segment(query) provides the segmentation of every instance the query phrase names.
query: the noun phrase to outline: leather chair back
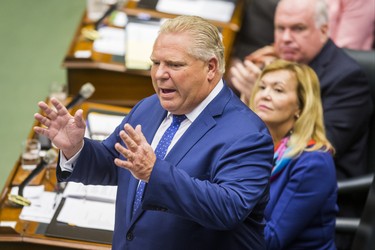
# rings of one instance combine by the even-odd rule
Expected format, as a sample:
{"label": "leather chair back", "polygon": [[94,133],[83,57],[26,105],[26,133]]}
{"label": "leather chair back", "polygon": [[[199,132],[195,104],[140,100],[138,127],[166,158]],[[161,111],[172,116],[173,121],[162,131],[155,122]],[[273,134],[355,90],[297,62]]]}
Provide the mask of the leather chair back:
{"label": "leather chair back", "polygon": [[[367,250],[373,249],[375,245],[375,217],[374,213],[375,209],[375,178],[373,177],[375,172],[375,114],[374,109],[371,120],[368,147],[368,171],[370,175],[364,178],[366,183],[371,183],[369,192],[359,224],[356,229],[354,240],[351,249],[354,250],[360,249]],[[358,62],[365,72],[368,78],[371,89],[371,96],[375,108],[375,50],[367,51],[363,51],[344,49],[346,53]],[[370,177],[372,172],[372,182]]]}
{"label": "leather chair back", "polygon": [[368,173],[375,173],[375,111],[375,54],[375,50],[368,51],[354,50],[345,48],[344,51],[351,57],[356,60],[366,73],[371,89],[371,95],[374,107],[374,109],[371,120],[370,127],[369,139],[368,144]]}

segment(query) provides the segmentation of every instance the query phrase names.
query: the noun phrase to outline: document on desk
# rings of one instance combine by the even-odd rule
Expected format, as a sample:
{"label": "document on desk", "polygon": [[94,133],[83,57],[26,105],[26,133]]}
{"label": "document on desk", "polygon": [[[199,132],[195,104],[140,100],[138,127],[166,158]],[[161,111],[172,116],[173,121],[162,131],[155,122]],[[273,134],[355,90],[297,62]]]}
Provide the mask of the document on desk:
{"label": "document on desk", "polygon": [[94,229],[98,229],[112,231],[114,230],[115,214],[115,203],[104,202],[94,201],[83,199],[70,198],[66,198],[64,205],[61,210],[57,217],[57,221],[69,224],[69,225],[74,226]]}
{"label": "document on desk", "polygon": [[125,115],[121,114],[122,115],[108,114],[97,112],[89,112],[87,118],[87,128],[86,133],[87,131],[88,135],[86,135],[92,139],[100,141],[106,139],[122,121],[124,119]]}
{"label": "document on desk", "polygon": [[94,51],[102,53],[115,55],[124,56],[125,54],[125,33],[124,29],[120,28],[107,27],[103,27],[98,30],[99,35],[98,39],[95,39],[93,46]]}
{"label": "document on desk", "polygon": [[60,212],[57,217],[57,221],[80,227],[113,231],[114,227],[115,205],[117,190],[117,186],[87,185],[80,183],[72,182],[68,182],[64,190],[63,195],[65,202]]}
{"label": "document on desk", "polygon": [[20,215],[19,218],[23,220],[35,221],[43,223],[50,223],[51,220],[58,206],[58,203],[60,200],[59,196],[54,192],[43,192],[40,197],[36,199],[34,198],[28,199],[31,201],[31,205],[23,207]]}
{"label": "document on desk", "polygon": [[162,12],[180,15],[196,15],[206,19],[224,22],[229,22],[232,16],[236,5],[235,2],[237,1],[225,0],[170,0],[159,0],[156,6],[156,10]]}
{"label": "document on desk", "polygon": [[[24,197],[28,199],[32,204],[29,206],[24,206],[19,216],[19,218],[23,220],[34,221],[44,223],[50,223],[51,220],[58,206],[60,199],[59,195],[54,192],[48,192],[44,191],[44,186],[26,186],[24,190]],[[15,195],[18,194],[18,187],[13,187],[10,193]]]}
{"label": "document on desk", "polygon": [[154,42],[157,36],[160,26],[160,22],[135,22],[129,21],[125,28],[126,35],[125,44],[125,51],[126,49],[125,58],[125,64],[128,69],[149,70],[152,63],[150,59]]}
{"label": "document on desk", "polygon": [[70,197],[89,200],[102,202],[115,203],[116,199],[117,190],[117,186],[113,186],[91,185],[85,185],[81,183],[72,182],[68,182],[64,190],[63,195],[64,198]]}

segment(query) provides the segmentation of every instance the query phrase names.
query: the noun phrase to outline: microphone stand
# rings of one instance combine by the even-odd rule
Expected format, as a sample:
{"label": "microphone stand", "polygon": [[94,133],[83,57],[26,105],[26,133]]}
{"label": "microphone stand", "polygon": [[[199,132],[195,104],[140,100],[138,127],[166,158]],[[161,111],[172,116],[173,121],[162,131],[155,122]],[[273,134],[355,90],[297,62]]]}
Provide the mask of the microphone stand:
{"label": "microphone stand", "polygon": [[27,206],[31,205],[31,202],[26,198],[23,195],[24,188],[28,185],[30,181],[38,175],[43,169],[54,161],[56,161],[55,160],[57,156],[57,152],[53,149],[49,149],[46,154],[37,166],[25,179],[19,186],[18,193],[18,195],[14,195],[10,194],[8,195],[8,199],[13,205],[18,206]]}

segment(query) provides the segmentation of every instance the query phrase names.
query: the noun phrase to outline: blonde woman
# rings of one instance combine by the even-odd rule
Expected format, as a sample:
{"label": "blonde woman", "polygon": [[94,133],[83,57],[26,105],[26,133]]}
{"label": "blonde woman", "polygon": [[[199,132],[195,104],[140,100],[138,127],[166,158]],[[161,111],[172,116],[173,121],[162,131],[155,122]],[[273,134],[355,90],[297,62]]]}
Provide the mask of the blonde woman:
{"label": "blonde woman", "polygon": [[274,162],[270,182],[270,200],[265,211],[266,220],[265,237],[269,249],[335,249],[334,238],[336,213],[338,209],[336,204],[337,194],[336,174],[332,155],[334,149],[326,137],[324,127],[322,106],[320,96],[319,81],[315,73],[309,66],[281,60],[276,60],[265,68],[255,84],[250,103],[250,108],[266,123],[275,144]]}

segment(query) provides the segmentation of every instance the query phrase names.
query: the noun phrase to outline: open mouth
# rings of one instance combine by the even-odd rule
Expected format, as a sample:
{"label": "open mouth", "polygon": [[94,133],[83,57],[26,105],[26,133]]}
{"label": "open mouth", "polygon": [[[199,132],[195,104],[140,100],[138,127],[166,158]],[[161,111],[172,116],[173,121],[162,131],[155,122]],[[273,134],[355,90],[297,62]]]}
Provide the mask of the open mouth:
{"label": "open mouth", "polygon": [[161,92],[164,94],[172,93],[176,91],[173,89],[161,89]]}

